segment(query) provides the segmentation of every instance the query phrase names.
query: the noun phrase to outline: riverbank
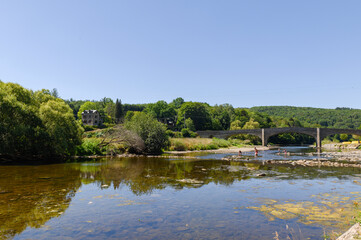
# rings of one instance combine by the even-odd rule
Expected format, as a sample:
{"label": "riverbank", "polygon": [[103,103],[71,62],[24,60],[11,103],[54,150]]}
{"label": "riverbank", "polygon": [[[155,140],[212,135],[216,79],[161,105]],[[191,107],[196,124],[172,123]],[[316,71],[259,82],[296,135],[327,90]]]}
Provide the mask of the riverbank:
{"label": "riverbank", "polygon": [[358,148],[359,146],[360,148],[360,143],[347,143],[349,144],[341,143],[327,143],[322,145],[322,148],[326,150],[353,150]]}
{"label": "riverbank", "polygon": [[[349,150],[346,150],[338,152],[332,151],[333,152],[313,153],[308,153],[307,156],[311,157],[312,155],[315,159],[309,159],[305,155],[305,159],[294,160],[284,159],[266,160],[262,162],[270,164],[277,164],[275,165],[283,164],[296,166],[297,165],[301,166],[314,167],[319,167],[323,166],[330,167],[344,167],[361,168],[361,150],[355,150],[351,151]],[[251,160],[242,156],[235,155],[231,155],[221,159],[227,161],[243,162],[247,162]],[[290,152],[285,156],[293,156]]]}
{"label": "riverbank", "polygon": [[244,152],[253,152],[255,147],[258,149],[256,150],[263,151],[271,149],[268,147],[261,146],[255,145],[257,146],[250,146],[235,147],[223,148],[211,150],[198,150],[190,151],[192,150],[182,151],[165,151],[165,153],[170,154],[176,154],[193,153],[197,152],[216,153],[225,153],[223,154],[232,153],[237,153],[237,155],[239,151]]}

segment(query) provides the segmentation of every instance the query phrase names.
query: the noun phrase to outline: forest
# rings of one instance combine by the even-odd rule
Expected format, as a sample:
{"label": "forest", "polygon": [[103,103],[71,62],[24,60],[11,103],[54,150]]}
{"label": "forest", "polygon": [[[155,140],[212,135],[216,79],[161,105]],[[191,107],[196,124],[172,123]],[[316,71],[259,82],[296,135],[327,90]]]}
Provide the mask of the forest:
{"label": "forest", "polygon": [[271,117],[292,118],[299,120],[304,127],[324,127],[328,128],[351,129],[355,129],[360,128],[361,124],[361,110],[342,107],[342,108],[339,107],[335,109],[328,109],[305,107],[279,106],[261,106],[257,107],[250,108],[251,111],[254,111],[259,113],[266,114]]}

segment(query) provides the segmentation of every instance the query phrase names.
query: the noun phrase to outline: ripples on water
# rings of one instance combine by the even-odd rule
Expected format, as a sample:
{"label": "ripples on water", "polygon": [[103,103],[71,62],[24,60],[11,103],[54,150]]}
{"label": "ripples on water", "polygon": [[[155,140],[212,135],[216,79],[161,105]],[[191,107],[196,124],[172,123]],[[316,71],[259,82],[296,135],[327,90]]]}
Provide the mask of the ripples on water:
{"label": "ripples on water", "polygon": [[[335,232],[341,233],[351,225],[351,218],[355,211],[353,202],[361,201],[360,188],[361,176],[360,169],[334,168],[319,168],[288,166],[275,166],[264,164],[263,160],[278,159],[307,159],[318,158],[317,154],[307,153],[308,149],[288,148],[290,156],[277,155],[277,150],[260,152],[256,161],[244,162],[229,162],[220,160],[227,154],[199,154],[198,159],[126,158],[114,159],[102,159],[90,162],[32,166],[0,166],[0,238],[17,239],[214,239],[272,239],[277,232],[281,239],[323,239],[324,232],[331,236]],[[245,157],[253,158],[252,153],[244,153]]]}

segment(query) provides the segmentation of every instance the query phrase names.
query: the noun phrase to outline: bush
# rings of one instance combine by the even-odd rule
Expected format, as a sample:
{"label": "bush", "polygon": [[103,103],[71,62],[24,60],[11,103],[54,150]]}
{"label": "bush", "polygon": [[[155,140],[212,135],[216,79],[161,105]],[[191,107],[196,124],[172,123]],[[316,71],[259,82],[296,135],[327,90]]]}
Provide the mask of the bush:
{"label": "bush", "polygon": [[187,128],[183,128],[181,131],[182,137],[187,138],[194,138],[198,136],[197,133],[194,132]]}
{"label": "bush", "polygon": [[145,146],[144,153],[149,154],[158,154],[162,153],[163,148],[167,147],[169,144],[168,137],[166,133],[166,126],[158,121],[150,115],[143,113],[139,113],[134,115],[131,119],[125,122],[125,127],[129,130],[139,135],[144,142]]}
{"label": "bush", "polygon": [[98,126],[86,125],[83,126],[83,127],[85,131],[92,131],[98,129]]}
{"label": "bush", "polygon": [[175,137],[175,132],[174,132],[171,130],[166,130],[166,133],[168,137]]}
{"label": "bush", "polygon": [[100,144],[100,140],[95,138],[87,138],[85,139],[84,139],[82,144],[76,148],[76,154],[79,156],[100,155],[103,154],[102,149],[100,149],[99,144]]}

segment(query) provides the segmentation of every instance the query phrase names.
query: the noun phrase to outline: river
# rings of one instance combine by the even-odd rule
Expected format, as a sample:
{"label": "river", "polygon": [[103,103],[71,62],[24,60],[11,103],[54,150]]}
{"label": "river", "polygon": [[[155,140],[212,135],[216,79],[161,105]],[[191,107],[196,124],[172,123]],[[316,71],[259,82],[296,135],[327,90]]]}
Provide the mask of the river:
{"label": "river", "polygon": [[193,153],[184,158],[177,157],[159,158],[105,158],[78,163],[73,163],[31,166],[0,166],[0,239],[248,239],[332,239],[352,225],[352,218],[357,211],[357,205],[361,200],[361,170],[357,168],[311,167],[266,164],[264,160],[275,159],[316,159],[320,157],[309,148],[286,148],[290,155],[277,154],[277,150],[261,151],[256,159],[251,153],[244,153],[244,158],[250,161],[235,162],[220,160],[230,154]]}

